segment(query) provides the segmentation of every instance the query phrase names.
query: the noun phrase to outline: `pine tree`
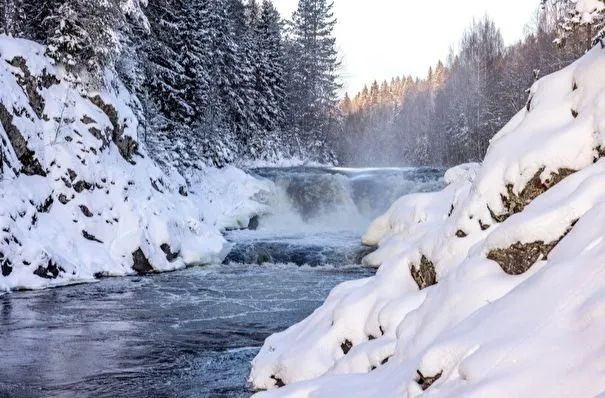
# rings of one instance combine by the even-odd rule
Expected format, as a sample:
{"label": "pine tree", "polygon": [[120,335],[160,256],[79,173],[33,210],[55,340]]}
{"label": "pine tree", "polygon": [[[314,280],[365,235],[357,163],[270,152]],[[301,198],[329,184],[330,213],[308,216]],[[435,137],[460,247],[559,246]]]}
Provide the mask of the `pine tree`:
{"label": "pine tree", "polygon": [[105,66],[111,63],[119,50],[118,31],[123,24],[123,15],[118,3],[110,0],[65,0],[61,4],[55,3],[55,7],[51,8],[49,15],[41,22],[45,32],[45,42],[48,46],[48,54],[59,63],[65,66],[68,70],[77,74],[86,71],[96,75]]}
{"label": "pine tree", "polygon": [[341,102],[340,107],[342,111],[345,115],[349,115],[354,112],[353,111],[353,105],[348,93],[349,92],[346,92],[344,98]]}
{"label": "pine tree", "polygon": [[185,37],[186,25],[184,18],[187,14],[182,12],[183,3],[167,0],[150,0],[148,7],[148,17],[153,34],[145,44],[143,50],[144,58],[141,62],[146,77],[144,97],[150,97],[151,101],[147,101],[148,117],[152,122],[152,128],[157,131],[172,131],[181,123],[190,123],[195,115],[186,97],[185,82],[185,67],[182,63],[181,52],[181,46],[187,41]]}
{"label": "pine tree", "polygon": [[4,33],[16,37],[25,37],[27,32],[28,26],[26,11],[26,0],[2,0],[0,3],[0,33]]}
{"label": "pine tree", "polygon": [[145,32],[149,33],[150,29],[150,25],[146,15],[145,14],[144,9],[148,4],[148,0],[121,0],[121,8],[124,13],[134,22],[134,24],[142,28]]}
{"label": "pine tree", "polygon": [[8,0],[0,0],[0,34],[8,34],[9,32],[9,24],[10,26],[9,17],[10,10],[9,8],[9,4]]}
{"label": "pine tree", "polygon": [[279,14],[269,0],[263,0],[260,17],[254,34],[257,40],[256,79],[256,89],[261,99],[261,114],[263,118],[261,122],[264,129],[271,131],[283,127],[285,114],[284,109],[285,96],[284,91],[285,82],[284,77],[284,52],[282,44]]}
{"label": "pine tree", "polygon": [[337,72],[339,65],[333,32],[336,22],[333,11],[333,3],[326,0],[300,0],[296,11],[293,16],[293,33],[294,53],[290,55],[297,59],[297,66],[290,89],[297,93],[299,102],[295,105],[299,110],[291,124],[297,126],[312,137],[325,138],[327,132],[334,123],[337,100],[337,93],[340,87]]}
{"label": "pine tree", "polygon": [[375,107],[379,105],[380,101],[380,89],[376,80],[374,80],[371,85],[370,87],[370,91],[369,95],[370,97],[369,101],[371,107]]}

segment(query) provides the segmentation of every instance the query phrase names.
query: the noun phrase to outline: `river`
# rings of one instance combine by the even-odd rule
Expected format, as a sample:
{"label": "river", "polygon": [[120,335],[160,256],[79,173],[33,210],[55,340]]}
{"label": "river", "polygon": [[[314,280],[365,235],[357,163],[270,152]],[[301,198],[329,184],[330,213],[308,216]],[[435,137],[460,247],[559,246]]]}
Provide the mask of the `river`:
{"label": "river", "polygon": [[250,363],[267,336],[301,320],[319,306],[333,287],[343,281],[372,275],[374,271],[358,264],[368,250],[360,245],[360,236],[372,218],[387,209],[389,204],[403,194],[438,189],[442,184],[442,171],[433,169],[385,169],[267,168],[251,170],[252,174],[274,181],[276,189],[270,198],[272,213],[259,219],[257,230],[227,232],[226,237],[236,245],[225,264],[194,268],[172,273],[143,277],[110,278],[94,283],[34,292],[17,292],[0,296],[0,397],[248,397],[252,392],[246,382]]}

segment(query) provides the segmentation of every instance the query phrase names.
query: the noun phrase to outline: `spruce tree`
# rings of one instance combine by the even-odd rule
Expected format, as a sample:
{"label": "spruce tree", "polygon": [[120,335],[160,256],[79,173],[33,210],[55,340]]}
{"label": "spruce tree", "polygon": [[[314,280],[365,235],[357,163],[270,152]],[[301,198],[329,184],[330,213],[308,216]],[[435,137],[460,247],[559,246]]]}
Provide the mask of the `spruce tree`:
{"label": "spruce tree", "polygon": [[254,34],[257,39],[256,60],[256,89],[259,93],[263,128],[269,131],[277,130],[283,127],[284,119],[284,103],[285,99],[284,88],[284,55],[281,36],[280,15],[269,0],[263,0],[260,17]]}
{"label": "spruce tree", "polygon": [[0,33],[11,35],[15,37],[25,37],[28,29],[28,24],[26,12],[26,0],[2,0],[0,3]]}
{"label": "spruce tree", "polygon": [[48,46],[48,54],[59,63],[65,66],[68,70],[77,74],[87,71],[95,75],[99,73],[102,68],[110,64],[119,50],[118,32],[123,22],[123,14],[118,3],[112,0],[65,0],[61,2],[55,1],[42,23],[45,34],[45,42]]}
{"label": "spruce tree", "polygon": [[298,101],[295,106],[299,110],[294,116],[293,124],[303,130],[310,137],[325,141],[326,135],[335,122],[335,112],[337,108],[339,84],[337,71],[340,65],[335,47],[335,40],[333,33],[336,22],[333,11],[333,3],[326,0],[300,0],[293,17],[292,37],[294,45],[292,56],[298,61],[289,89],[297,93]]}

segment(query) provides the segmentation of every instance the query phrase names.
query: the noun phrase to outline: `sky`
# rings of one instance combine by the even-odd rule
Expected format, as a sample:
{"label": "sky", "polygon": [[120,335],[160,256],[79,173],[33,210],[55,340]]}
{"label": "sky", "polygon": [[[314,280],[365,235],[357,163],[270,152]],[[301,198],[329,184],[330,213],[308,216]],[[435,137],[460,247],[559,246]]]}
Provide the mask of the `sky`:
{"label": "sky", "polygon": [[[525,27],[537,10],[540,0],[334,0],[336,16],[338,20],[335,32],[343,65],[341,73],[345,91],[353,94],[375,79],[380,81],[401,75],[426,76],[429,66],[436,64],[439,59],[445,60],[451,45],[456,45],[467,26],[471,23],[473,18],[480,18],[487,13],[494,20],[501,31],[506,44],[514,43],[523,36]],[[272,0],[284,18],[289,18],[297,6],[298,0]]]}

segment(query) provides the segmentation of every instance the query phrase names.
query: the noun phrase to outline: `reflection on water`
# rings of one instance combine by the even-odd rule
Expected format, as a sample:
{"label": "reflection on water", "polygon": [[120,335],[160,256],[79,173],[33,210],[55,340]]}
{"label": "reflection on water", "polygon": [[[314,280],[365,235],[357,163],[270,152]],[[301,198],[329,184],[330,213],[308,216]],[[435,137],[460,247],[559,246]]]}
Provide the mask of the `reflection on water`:
{"label": "reflection on water", "polygon": [[0,297],[1,312],[0,347],[2,358],[0,368],[0,397],[234,397],[251,395],[245,383],[250,363],[266,337],[302,319],[320,304],[333,286],[342,281],[369,275],[370,271],[359,267],[331,268],[316,268],[272,265],[262,266],[229,265],[194,269],[146,278],[105,279],[99,283],[37,292],[16,293]]}

